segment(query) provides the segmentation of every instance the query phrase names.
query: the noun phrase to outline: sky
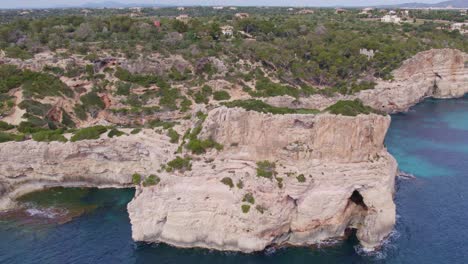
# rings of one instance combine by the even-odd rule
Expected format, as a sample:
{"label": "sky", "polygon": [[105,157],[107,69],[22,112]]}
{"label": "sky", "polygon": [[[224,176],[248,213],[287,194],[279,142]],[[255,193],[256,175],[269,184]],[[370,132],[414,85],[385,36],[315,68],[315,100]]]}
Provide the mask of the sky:
{"label": "sky", "polygon": [[285,6],[357,6],[380,5],[385,5],[398,4],[410,2],[433,3],[440,2],[444,0],[358,0],[276,0],[0,0],[0,9],[5,8],[37,8],[50,7],[73,6],[79,6],[89,2],[95,3],[104,2],[117,2],[129,4],[147,4],[180,5],[232,5],[243,6],[262,5]]}

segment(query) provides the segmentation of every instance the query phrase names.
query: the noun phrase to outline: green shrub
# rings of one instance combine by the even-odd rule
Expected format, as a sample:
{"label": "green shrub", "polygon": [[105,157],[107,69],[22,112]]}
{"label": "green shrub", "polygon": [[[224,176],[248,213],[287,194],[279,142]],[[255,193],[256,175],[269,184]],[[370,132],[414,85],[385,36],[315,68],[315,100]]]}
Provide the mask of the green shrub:
{"label": "green shrub", "polygon": [[145,178],[145,180],[143,182],[143,186],[145,187],[149,186],[153,186],[159,184],[160,180],[161,179],[157,176],[152,174]]}
{"label": "green shrub", "polygon": [[236,186],[240,189],[243,189],[244,185],[243,181],[241,180],[239,180]]}
{"label": "green shrub", "polygon": [[245,213],[245,214],[249,212],[250,210],[250,205],[246,204],[243,204],[241,207],[243,213]]}
{"label": "green shrub", "polygon": [[257,162],[257,176],[260,177],[264,177],[270,179],[275,175],[276,175],[276,170],[275,172],[276,164],[272,162],[266,161],[263,161]]}
{"label": "green shrub", "polygon": [[188,149],[194,154],[202,154],[206,152],[209,149],[215,148],[218,151],[223,149],[223,146],[220,144],[211,139],[203,140],[196,139],[192,139],[187,143],[186,148]]}
{"label": "green shrub", "polygon": [[163,129],[167,129],[171,128],[175,126],[175,123],[173,122],[162,121],[158,119],[155,119],[148,122],[148,126],[152,128],[158,127],[162,127]]}
{"label": "green shrub", "polygon": [[136,173],[135,172],[132,176],[132,183],[135,185],[139,185],[141,182],[142,176],[140,174]]}
{"label": "green shrub", "polygon": [[89,112],[94,111],[101,110],[105,108],[105,105],[101,98],[99,97],[95,91],[90,92],[80,97],[80,101],[81,101],[85,109]]}
{"label": "green shrub", "polygon": [[54,141],[65,142],[69,141],[63,136],[63,129],[60,129],[56,130],[46,130],[37,132],[32,134],[32,139],[39,142],[49,142]]}
{"label": "green shrub", "polygon": [[41,73],[24,70],[23,73],[23,95],[25,98],[29,98],[33,97],[38,98],[43,98],[47,96],[63,96],[72,97],[74,93],[70,88],[57,77],[53,75],[46,73]]}
{"label": "green shrub", "polygon": [[113,128],[109,131],[108,136],[108,137],[113,138],[115,135],[115,137],[119,137],[125,134],[124,132],[120,131],[117,129],[115,128]]}
{"label": "green shrub", "polygon": [[182,171],[191,170],[191,160],[189,157],[183,158],[182,158],[178,156],[174,159],[167,163],[168,167],[167,169],[170,171],[175,170]]}
{"label": "green shrub", "polygon": [[13,46],[11,47],[7,47],[5,50],[7,58],[8,57],[13,58],[17,58],[23,60],[29,59],[33,58],[32,54],[25,50],[24,50],[17,46]]}
{"label": "green shrub", "polygon": [[61,123],[67,127],[72,128],[76,127],[76,123],[72,120],[71,116],[63,109],[62,110],[62,121]]}
{"label": "green shrub", "polygon": [[229,100],[231,97],[227,91],[221,90],[223,91],[215,91],[213,94],[213,98],[218,101],[225,100]]}
{"label": "green shrub", "polygon": [[185,98],[181,101],[180,106],[180,111],[183,112],[188,112],[186,111],[190,110],[192,103],[193,102],[186,98]]}
{"label": "green shrub", "polygon": [[363,114],[378,113],[377,111],[372,108],[368,106],[363,105],[363,104],[360,100],[356,99],[352,101],[350,100],[341,100],[332,105],[325,109],[329,112],[337,115],[352,116],[356,116],[360,114]]}
{"label": "green shrub", "polygon": [[0,143],[11,141],[20,141],[24,140],[24,135],[11,134],[11,133],[0,132]]}
{"label": "green shrub", "polygon": [[44,117],[52,107],[52,105],[48,104],[43,104],[39,102],[32,100],[24,100],[17,106],[20,108],[26,111],[27,113],[35,115],[42,117]]}
{"label": "green shrub", "polygon": [[15,126],[9,124],[3,121],[0,121],[0,131],[4,131],[9,130],[14,128]]}
{"label": "green shrub", "polygon": [[279,177],[275,177],[275,178],[277,182],[277,184],[280,189],[283,188],[284,184],[283,183],[283,178]]}
{"label": "green shrub", "polygon": [[132,134],[137,134],[141,132],[143,130],[140,128],[136,128],[134,129],[129,133]]}
{"label": "green shrub", "polygon": [[81,120],[83,120],[83,121],[87,119],[87,115],[86,110],[84,106],[80,104],[76,104],[74,107],[74,111],[76,116]]}
{"label": "green shrub", "polygon": [[118,82],[116,86],[117,90],[116,89],[116,94],[119,95],[127,96],[130,95],[130,90],[132,85],[130,83],[122,82]]}
{"label": "green shrub", "polygon": [[255,200],[252,194],[250,193],[246,193],[248,194],[245,194],[242,201],[245,202],[252,204],[255,204]]}
{"label": "green shrub", "polygon": [[108,129],[104,126],[99,125],[97,126],[90,127],[79,129],[81,130],[77,130],[71,138],[71,141],[74,142],[82,140],[86,140],[97,139],[99,138],[101,134],[105,133]]}
{"label": "green shrub", "polygon": [[170,128],[168,131],[167,135],[170,137],[170,142],[173,143],[178,143],[180,136],[174,129]]}
{"label": "green shrub", "polygon": [[271,97],[276,96],[289,95],[294,97],[298,97],[300,93],[300,90],[293,87],[276,83],[271,82],[268,78],[262,78],[258,79],[256,83],[256,91],[254,91],[250,92],[250,95],[254,97]]}
{"label": "green shrub", "polygon": [[234,184],[231,178],[229,177],[225,177],[220,181],[224,184],[230,187],[231,188],[235,187],[234,186]]}
{"label": "green shrub", "polygon": [[224,106],[232,108],[235,107],[239,107],[249,111],[253,111],[265,113],[280,114],[316,114],[320,112],[315,109],[294,109],[279,107],[275,107],[268,104],[262,101],[254,99],[249,99],[247,100],[237,100],[229,102],[222,103]]}
{"label": "green shrub", "polygon": [[301,174],[296,177],[296,178],[298,181],[299,182],[303,183],[304,181],[305,183],[306,179],[304,175],[305,174]]}

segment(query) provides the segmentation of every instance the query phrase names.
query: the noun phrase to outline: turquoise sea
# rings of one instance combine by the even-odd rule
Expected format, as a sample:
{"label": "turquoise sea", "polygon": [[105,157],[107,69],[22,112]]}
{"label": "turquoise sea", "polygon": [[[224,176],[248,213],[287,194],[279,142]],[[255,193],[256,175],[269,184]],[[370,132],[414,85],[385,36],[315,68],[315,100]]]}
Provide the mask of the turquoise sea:
{"label": "turquoise sea", "polygon": [[386,146],[399,162],[401,171],[415,175],[416,179],[399,179],[397,183],[396,201],[398,218],[395,230],[380,252],[365,254],[360,251],[356,240],[352,238],[336,245],[306,248],[285,248],[253,254],[227,253],[200,249],[178,249],[162,244],[141,244],[132,242],[129,219],[126,210],[126,204],[131,200],[134,190],[88,189],[56,189],[30,195],[22,200],[28,209],[0,216],[0,263],[156,263],[201,263],[205,264],[226,263],[269,263],[416,263],[468,263],[468,97],[460,99],[448,100],[428,100],[414,107],[407,113],[393,115],[391,127],[386,138]]}

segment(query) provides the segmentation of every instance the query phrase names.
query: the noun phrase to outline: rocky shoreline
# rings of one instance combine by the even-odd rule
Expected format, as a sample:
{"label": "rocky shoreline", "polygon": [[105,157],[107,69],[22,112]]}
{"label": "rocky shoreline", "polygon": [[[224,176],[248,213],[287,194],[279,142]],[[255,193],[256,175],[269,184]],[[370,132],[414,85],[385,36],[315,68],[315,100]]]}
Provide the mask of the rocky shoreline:
{"label": "rocky shoreline", "polygon": [[[219,107],[209,111],[199,137],[212,139],[224,146],[223,150],[212,150],[191,160],[193,170],[168,172],[160,168],[176,157],[178,145],[170,143],[170,138],[148,129],[137,135],[62,143],[57,142],[45,143],[32,141],[0,143],[0,210],[13,208],[15,199],[29,192],[48,187],[62,186],[109,187],[132,187],[132,173],[157,174],[161,181],[156,186],[144,187],[138,184],[134,199],[127,205],[132,227],[132,236],[135,241],[163,242],[180,247],[198,247],[247,252],[260,251],[271,245],[310,245],[332,238],[342,237],[348,229],[357,229],[357,236],[364,248],[372,249],[378,246],[392,230],[395,223],[395,205],[393,200],[397,163],[387,151],[383,143],[391,120],[389,116],[373,114],[350,117],[328,114],[307,115],[301,114],[276,115],[259,113],[236,108]],[[321,99],[317,96],[295,102],[286,97],[268,99],[270,105],[322,109],[338,100],[358,98],[376,109],[390,113],[403,111],[427,97],[450,98],[463,96],[468,90],[468,54],[454,50],[445,49],[421,52],[394,72],[395,80],[388,82],[380,81],[375,89],[362,91],[354,96]],[[258,163],[263,161],[274,163],[274,172],[270,178],[258,176]],[[222,183],[225,178],[231,179],[233,186]]]}

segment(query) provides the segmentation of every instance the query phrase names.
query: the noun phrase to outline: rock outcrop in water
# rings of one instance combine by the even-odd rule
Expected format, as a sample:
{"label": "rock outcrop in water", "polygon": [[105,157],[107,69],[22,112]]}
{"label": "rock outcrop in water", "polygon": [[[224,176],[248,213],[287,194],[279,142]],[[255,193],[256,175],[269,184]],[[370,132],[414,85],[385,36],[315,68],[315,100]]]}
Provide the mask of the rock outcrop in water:
{"label": "rock outcrop in water", "polygon": [[[132,185],[131,175],[136,172],[146,175],[157,174],[161,180],[158,185],[150,187],[138,186],[135,197],[128,206],[133,238],[138,241],[163,242],[182,247],[202,247],[249,252],[260,250],[273,245],[307,245],[344,236],[348,229],[357,229],[357,237],[365,248],[377,247],[393,228],[395,221],[395,206],[393,202],[394,181],[397,170],[397,163],[382,144],[390,122],[390,117],[373,114],[348,117],[328,114],[308,115],[274,115],[221,107],[210,111],[199,136],[212,139],[224,145],[223,151],[213,151],[193,157],[191,171],[169,173],[162,169],[167,162],[175,158],[178,145],[170,143],[168,137],[147,129],[139,134],[110,139],[89,140],[72,143],[43,143],[31,141],[4,143],[0,145],[0,210],[13,206],[15,199],[23,194],[46,187],[62,186],[113,187],[128,187]],[[375,89],[363,91],[356,95],[322,99],[320,95],[294,102],[287,98],[269,98],[269,103],[279,106],[315,108],[323,109],[337,100],[358,98],[377,109],[389,112],[402,111],[429,96],[442,98],[462,96],[468,90],[467,53],[447,49],[423,52],[408,60],[394,74],[395,80],[391,82],[379,82]],[[268,161],[271,177],[257,177],[257,162]]]}

